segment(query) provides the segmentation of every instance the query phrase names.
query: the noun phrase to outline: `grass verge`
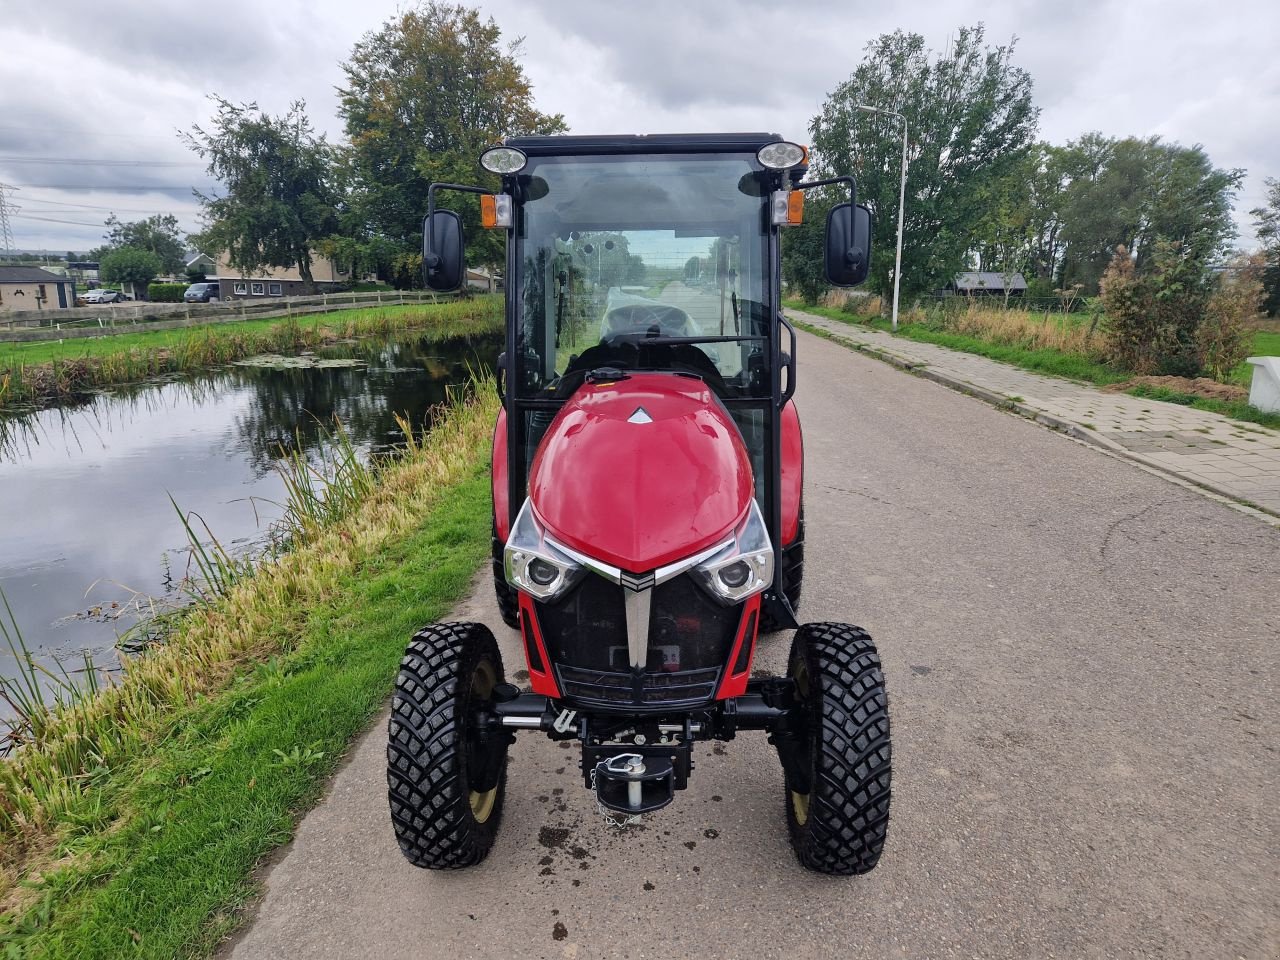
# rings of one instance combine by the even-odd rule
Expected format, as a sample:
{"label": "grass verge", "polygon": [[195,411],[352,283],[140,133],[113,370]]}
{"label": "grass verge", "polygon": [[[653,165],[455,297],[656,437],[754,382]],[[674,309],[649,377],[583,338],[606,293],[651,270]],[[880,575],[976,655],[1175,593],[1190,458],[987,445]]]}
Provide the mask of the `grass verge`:
{"label": "grass verge", "polygon": [[[896,336],[920,342],[925,342],[976,355],[1035,372],[1104,386],[1129,380],[1134,376],[1086,356],[1045,347],[1036,349],[1010,344],[998,344],[969,335],[940,331],[921,323],[900,323]],[[1280,415],[1261,411],[1242,401],[1236,402],[1196,396],[1167,389],[1144,386],[1126,390],[1129,395],[1167,402],[1220,414],[1236,420],[1253,423],[1280,430]],[[893,334],[890,321],[879,318],[856,317],[840,309],[805,305],[798,301],[784,301],[784,307],[817,315],[851,325],[863,326]],[[1259,331],[1254,349],[1280,353],[1280,334]]]}
{"label": "grass verge", "polygon": [[436,426],[419,448],[384,472],[370,497],[306,542],[232,587],[224,600],[196,607],[165,647],[130,664],[120,684],[57,716],[38,740],[0,763],[0,955],[28,958],[207,957],[237,920],[236,908],[253,895],[252,871],[262,856],[289,838],[296,820],[316,798],[346,747],[386,700],[407,637],[418,625],[442,617],[466,588],[488,549],[490,507],[485,462],[497,403],[492,390],[483,389]]}
{"label": "grass verge", "polygon": [[502,326],[502,300],[497,297],[479,297],[436,304],[417,304],[354,309],[293,317],[238,321],[180,329],[123,334],[110,337],[27,343],[0,342],[0,407],[52,401],[92,389],[134,382],[158,375],[185,372],[241,359],[255,354],[309,349],[337,339],[384,335],[429,328],[446,337],[498,331]]}

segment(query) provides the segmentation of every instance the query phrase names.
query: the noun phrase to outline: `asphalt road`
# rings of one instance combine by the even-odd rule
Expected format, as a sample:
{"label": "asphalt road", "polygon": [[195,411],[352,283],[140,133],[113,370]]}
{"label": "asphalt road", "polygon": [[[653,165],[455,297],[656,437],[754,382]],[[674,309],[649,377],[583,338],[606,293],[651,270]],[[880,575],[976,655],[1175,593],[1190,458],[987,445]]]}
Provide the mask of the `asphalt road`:
{"label": "asphalt road", "polygon": [[[416,871],[399,855],[386,815],[383,723],[361,740],[323,803],[302,822],[295,841],[265,874],[266,894],[248,931],[226,949],[234,958],[695,957],[1280,957],[1280,806],[1276,671],[1280,633],[1280,530],[1035,425],[811,336],[801,335],[799,396],[806,441],[807,578],[802,619],[844,619],[867,627],[880,643],[891,700],[896,774],[889,841],[880,867],[861,879],[829,879],[800,870],[786,843],[780,768],[762,733],[700,750],[689,790],[638,830],[605,827],[576,774],[576,753],[526,733],[513,749],[505,817],[498,845],[482,867],[447,875]],[[513,633],[502,628],[485,585],[457,613],[495,625],[511,672],[523,666]],[[778,671],[786,661],[787,635],[764,638],[758,664]]]}

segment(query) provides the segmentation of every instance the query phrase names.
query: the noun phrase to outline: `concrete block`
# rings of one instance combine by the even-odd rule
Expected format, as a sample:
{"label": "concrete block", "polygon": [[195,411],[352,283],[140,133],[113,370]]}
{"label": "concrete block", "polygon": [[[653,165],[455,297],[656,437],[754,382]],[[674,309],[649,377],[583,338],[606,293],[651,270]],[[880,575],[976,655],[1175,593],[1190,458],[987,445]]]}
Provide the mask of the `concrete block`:
{"label": "concrete block", "polygon": [[1247,357],[1247,362],[1254,366],[1249,399],[1249,404],[1263,411],[1280,413],[1280,357],[1270,356]]}

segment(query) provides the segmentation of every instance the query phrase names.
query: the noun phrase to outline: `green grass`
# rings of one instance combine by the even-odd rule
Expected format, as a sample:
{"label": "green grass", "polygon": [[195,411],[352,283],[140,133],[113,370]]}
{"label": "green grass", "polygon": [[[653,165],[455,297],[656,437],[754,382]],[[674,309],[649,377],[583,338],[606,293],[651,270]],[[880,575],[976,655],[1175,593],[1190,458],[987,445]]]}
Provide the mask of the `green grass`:
{"label": "green grass", "polygon": [[[253,872],[263,856],[289,839],[298,819],[318,797],[345,750],[387,700],[405,643],[417,626],[442,618],[463,594],[489,549],[489,487],[485,460],[497,401],[489,393],[455,413],[402,462],[390,468],[371,497],[305,544],[234,586],[226,600],[197,609],[172,641],[126,674],[124,688],[142,696],[108,693],[66,729],[0,763],[0,851],[0,905],[0,958],[207,957],[238,920],[237,909],[256,893]],[[102,758],[84,757],[81,769],[57,768],[72,791],[52,790],[49,758],[67,757],[66,741],[84,742],[103,721],[116,721],[120,702],[128,704],[130,735],[101,749]]]}
{"label": "green grass", "polygon": [[[982,356],[1027,370],[1103,386],[1130,380],[1134,376],[1081,356],[1048,349],[1034,350],[985,342],[974,337],[935,330],[919,323],[900,324],[897,336]],[[1129,395],[1167,402],[1215,413],[1237,420],[1254,423],[1274,429],[1280,429],[1280,415],[1260,411],[1243,401],[1229,401],[1199,397],[1163,388],[1137,387],[1126,391]],[[852,325],[858,325],[892,333],[890,321],[880,318],[856,317],[839,309],[805,305],[798,301],[784,301],[784,307],[818,315]],[[1280,356],[1280,333],[1258,331],[1254,345],[1255,354]],[[1244,378],[1239,367],[1230,379],[1247,384],[1252,368],[1243,363]]]}
{"label": "green grass", "polygon": [[136,382],[154,375],[191,371],[261,353],[310,348],[333,338],[381,335],[408,330],[434,328],[444,336],[499,330],[502,323],[501,298],[489,296],[437,304],[390,305],[292,317],[236,321],[178,329],[140,332],[96,338],[25,343],[0,342],[0,411],[6,406],[52,400],[94,388]]}
{"label": "green grass", "polygon": [[[1280,332],[1261,330],[1255,332],[1251,356],[1280,356]],[[1251,384],[1253,367],[1246,362],[1243,362],[1232,370],[1229,381],[1247,387]]]}
{"label": "green grass", "polygon": [[375,555],[342,584],[335,601],[311,612],[298,652],[265,662],[221,695],[173,718],[163,748],[118,771],[87,793],[79,814],[90,821],[128,810],[124,830],[67,838],[63,849],[94,864],[89,872],[70,866],[43,878],[41,903],[26,915],[26,931],[0,936],[25,948],[25,957],[168,957],[209,954],[234,922],[236,908],[253,895],[252,872],[263,855],[289,839],[299,814],[313,803],[347,746],[385,702],[408,636],[421,624],[441,618],[465,591],[488,546],[488,482],[477,473],[438,503],[423,530]]}
{"label": "green grass", "polygon": [[[971,336],[948,333],[928,328],[923,323],[900,324],[896,335],[920,342],[926,342],[964,352],[971,353],[1040,373],[1104,385],[1124,381],[1128,376],[1086,357],[1048,349],[1033,350],[1012,346],[992,344]],[[818,315],[852,325],[860,325],[887,332],[892,332],[890,321],[885,319],[857,317],[838,309],[818,306],[810,307],[796,301],[784,301],[785,307]]]}

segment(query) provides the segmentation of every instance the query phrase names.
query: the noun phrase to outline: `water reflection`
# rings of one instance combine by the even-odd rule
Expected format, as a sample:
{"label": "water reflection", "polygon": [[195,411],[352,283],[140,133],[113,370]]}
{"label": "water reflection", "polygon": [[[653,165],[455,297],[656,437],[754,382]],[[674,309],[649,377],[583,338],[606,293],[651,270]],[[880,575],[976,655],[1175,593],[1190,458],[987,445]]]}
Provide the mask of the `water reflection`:
{"label": "water reflection", "polygon": [[[242,548],[263,537],[267,525],[278,516],[283,487],[273,468],[282,448],[314,452],[324,429],[340,417],[353,441],[366,454],[387,449],[401,440],[396,412],[419,424],[472,369],[490,369],[499,348],[495,338],[448,341],[361,342],[325,348],[323,357],[361,359],[363,366],[299,369],[229,367],[168,382],[133,386],[57,408],[0,419],[0,580],[29,645],[41,656],[71,656],[84,647],[101,656],[133,619],[117,616],[132,595],[163,596],[186,568],[186,539],[168,495],[185,510],[196,511],[223,542]],[[14,674],[6,651],[0,650],[0,674]]]}

